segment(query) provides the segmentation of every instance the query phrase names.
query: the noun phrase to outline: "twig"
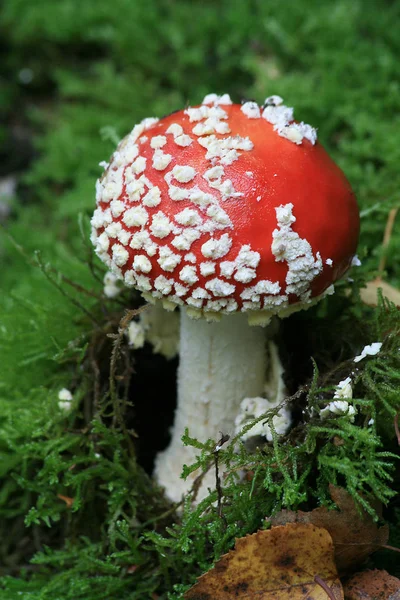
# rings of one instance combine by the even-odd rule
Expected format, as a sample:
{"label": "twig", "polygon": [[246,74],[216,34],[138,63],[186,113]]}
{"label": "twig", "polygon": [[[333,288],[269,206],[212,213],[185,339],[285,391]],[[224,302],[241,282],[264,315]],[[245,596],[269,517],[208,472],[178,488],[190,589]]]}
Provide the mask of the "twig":
{"label": "twig", "polygon": [[97,415],[99,409],[100,401],[100,370],[99,366],[95,357],[93,344],[90,349],[89,357],[90,363],[94,377],[93,388],[93,402],[94,414]]}
{"label": "twig", "polygon": [[120,352],[124,334],[133,318],[145,310],[148,305],[145,305],[137,309],[127,310],[125,314],[120,321],[117,334],[108,334],[108,336],[114,340],[110,363],[109,385],[111,398],[114,402],[116,399],[116,374],[117,362]]}
{"label": "twig", "polygon": [[49,269],[43,263],[41,257],[40,252],[37,251],[35,252],[37,264],[42,272],[49,282],[53,284],[63,296],[67,298],[72,304],[78,308],[94,323],[100,327],[100,322],[94,317],[92,313],[88,310],[77,300],[68,294],[63,288],[49,273]]}
{"label": "twig", "polygon": [[113,428],[118,423],[123,433],[127,440],[131,456],[135,456],[135,452],[131,437],[131,432],[127,430],[123,416],[123,412],[125,408],[127,398],[126,397],[127,392],[125,389],[125,394],[122,403],[118,397],[116,381],[118,377],[117,374],[117,362],[121,352],[121,348],[124,336],[130,322],[136,316],[147,309],[148,305],[145,305],[137,309],[127,310],[120,322],[117,334],[108,334],[108,337],[114,339],[110,362],[109,386],[109,390],[112,406],[114,411],[113,418]]}
{"label": "twig", "polygon": [[388,545],[380,545],[380,547],[388,550],[398,552],[400,553],[400,548],[398,548]]}
{"label": "twig", "polygon": [[333,591],[327,584],[320,576],[316,575],[314,578],[314,580],[327,594],[330,599],[331,600],[337,600],[335,595]]}
{"label": "twig", "polygon": [[230,437],[229,435],[224,434],[220,431],[221,437],[219,441],[218,441],[214,451],[214,461],[215,467],[216,485],[217,495],[218,517],[221,518],[225,518],[222,512],[222,505],[223,489],[222,491],[221,481],[219,473],[219,450],[221,449],[222,445],[229,441]]}
{"label": "twig", "polygon": [[397,412],[394,418],[394,427],[399,447],[400,445],[400,433],[398,419],[399,421],[399,412]]}
{"label": "twig", "polygon": [[92,275],[96,280],[100,282],[102,281],[95,271],[96,269],[99,270],[98,265],[95,265],[93,261],[94,256],[93,247],[89,242],[89,237],[84,230],[84,223],[83,221],[84,217],[81,212],[78,217],[78,225],[80,230],[82,242],[85,247],[87,251],[87,264]]}
{"label": "twig", "polygon": [[208,472],[212,466],[212,462],[210,462],[205,470],[200,473],[196,478],[194,481],[190,490],[190,493],[192,493],[192,502],[193,504],[196,500],[202,482],[205,476]]}
{"label": "twig", "polygon": [[73,287],[78,291],[99,300],[100,296],[94,292],[85,288],[79,284],[74,282],[50,265],[44,265],[41,260],[40,254],[36,251],[36,261],[30,256],[28,254],[24,248],[18,243],[10,233],[6,230],[4,225],[0,223],[1,226],[6,236],[16,249],[26,261],[29,264],[34,267],[38,266],[51,282],[55,284],[54,280],[50,278],[46,271],[53,273],[59,276],[62,281]]}
{"label": "twig", "polygon": [[382,245],[383,254],[380,260],[378,271],[378,280],[381,280],[386,265],[387,255],[386,251],[391,239],[393,231],[394,224],[399,208],[393,208],[389,212],[385,228]]}

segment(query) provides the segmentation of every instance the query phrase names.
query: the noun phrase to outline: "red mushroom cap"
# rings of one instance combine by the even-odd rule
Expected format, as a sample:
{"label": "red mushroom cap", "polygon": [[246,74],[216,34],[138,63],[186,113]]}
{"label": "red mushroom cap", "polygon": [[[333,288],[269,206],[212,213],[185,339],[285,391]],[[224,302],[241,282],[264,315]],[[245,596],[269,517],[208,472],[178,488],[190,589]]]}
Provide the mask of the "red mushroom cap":
{"label": "red mushroom cap", "polygon": [[191,307],[204,312],[263,311],[274,314],[284,314],[291,305],[306,306],[319,296],[348,269],[356,249],[359,230],[359,215],[355,196],[346,178],[316,139],[316,131],[307,124],[294,122],[292,109],[283,105],[281,97],[271,96],[261,109],[255,102],[233,105],[228,95],[219,97],[212,93],[205,98],[202,105],[177,112],[162,119],[146,119],[121,141],[97,186],[97,208],[92,220],[93,231],[92,240],[100,257],[125,283],[153,296]]}

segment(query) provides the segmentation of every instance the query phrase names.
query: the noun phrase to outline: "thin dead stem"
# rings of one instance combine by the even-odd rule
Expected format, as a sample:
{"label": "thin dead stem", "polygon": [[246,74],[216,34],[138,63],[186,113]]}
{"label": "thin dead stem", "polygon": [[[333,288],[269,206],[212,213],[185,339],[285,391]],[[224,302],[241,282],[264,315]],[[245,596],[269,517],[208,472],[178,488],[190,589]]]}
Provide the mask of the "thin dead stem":
{"label": "thin dead stem", "polygon": [[395,414],[394,421],[394,426],[397,439],[397,440],[400,447],[400,433],[398,419],[399,421],[399,412]]}
{"label": "thin dead stem", "polygon": [[318,575],[317,574],[314,578],[315,583],[316,583],[325,591],[328,596],[330,600],[337,600],[335,595],[333,591],[323,579]]}
{"label": "thin dead stem", "polygon": [[378,280],[381,280],[385,269],[387,257],[387,253],[386,251],[390,242],[392,236],[394,224],[399,208],[394,208],[389,212],[385,228],[382,245],[383,254],[380,261],[378,269]]}

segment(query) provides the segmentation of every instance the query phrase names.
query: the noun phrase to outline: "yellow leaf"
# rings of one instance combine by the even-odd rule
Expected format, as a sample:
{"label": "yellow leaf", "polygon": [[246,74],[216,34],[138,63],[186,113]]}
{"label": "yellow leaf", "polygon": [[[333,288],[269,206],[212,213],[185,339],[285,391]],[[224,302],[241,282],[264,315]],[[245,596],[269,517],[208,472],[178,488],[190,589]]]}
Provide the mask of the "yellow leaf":
{"label": "yellow leaf", "polygon": [[[370,515],[363,511],[359,510],[350,494],[344,489],[330,485],[330,493],[332,499],[340,510],[329,510],[325,507],[320,507],[308,512],[283,510],[268,520],[272,525],[283,525],[294,522],[311,523],[328,531],[332,538],[335,550],[335,562],[340,574],[345,573],[364,561],[372,553],[388,542],[389,530],[387,525],[379,527]],[[376,502],[373,507],[379,513],[381,509],[380,504]]]}
{"label": "yellow leaf", "polygon": [[325,600],[332,598],[343,600],[343,594],[333,557],[334,553],[332,540],[328,532],[311,524],[296,523],[283,526],[274,527],[270,530],[258,532],[236,540],[235,549],[222,557],[210,571],[199,578],[198,582],[185,595],[185,600],[231,600],[235,598],[246,600]]}
{"label": "yellow leaf", "polygon": [[378,303],[378,290],[381,289],[383,296],[400,307],[400,290],[383,281],[379,278],[374,280],[367,283],[366,287],[360,290],[360,294],[361,298],[364,303],[375,307]]}

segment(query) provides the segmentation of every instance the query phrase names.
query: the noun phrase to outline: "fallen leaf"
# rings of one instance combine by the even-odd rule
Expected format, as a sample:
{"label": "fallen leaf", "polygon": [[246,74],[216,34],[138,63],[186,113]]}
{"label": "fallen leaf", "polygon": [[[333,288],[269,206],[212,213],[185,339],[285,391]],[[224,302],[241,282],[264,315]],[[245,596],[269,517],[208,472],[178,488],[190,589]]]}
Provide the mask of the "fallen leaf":
{"label": "fallen leaf", "polygon": [[362,300],[365,304],[373,306],[377,306],[378,302],[378,290],[381,289],[383,296],[400,307],[400,290],[383,281],[379,278],[374,280],[367,283],[365,287],[360,290],[360,295]]}
{"label": "fallen leaf", "polygon": [[355,574],[344,586],[346,600],[400,600],[400,579],[392,576],[383,570],[370,570]]}
{"label": "fallen leaf", "polygon": [[[267,521],[274,525],[283,525],[287,523],[311,523],[319,527],[325,528],[330,534],[333,540],[335,551],[335,561],[340,574],[345,573],[361,563],[372,553],[388,542],[389,530],[387,525],[380,527],[376,524],[370,515],[364,511],[360,513],[350,494],[344,489],[330,485],[330,496],[340,510],[329,510],[325,507],[321,507],[308,512],[283,510]],[[378,505],[374,508],[378,511]]]}
{"label": "fallen leaf", "polygon": [[333,557],[334,553],[332,539],[326,530],[310,524],[290,524],[258,532],[236,540],[235,549],[223,556],[209,572],[201,576],[198,581],[183,597],[187,600],[230,600],[237,598],[244,600],[328,600],[328,594],[314,578],[317,577],[330,592],[330,597],[339,600],[344,598]]}

